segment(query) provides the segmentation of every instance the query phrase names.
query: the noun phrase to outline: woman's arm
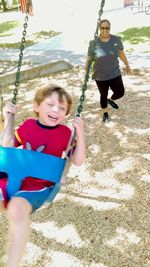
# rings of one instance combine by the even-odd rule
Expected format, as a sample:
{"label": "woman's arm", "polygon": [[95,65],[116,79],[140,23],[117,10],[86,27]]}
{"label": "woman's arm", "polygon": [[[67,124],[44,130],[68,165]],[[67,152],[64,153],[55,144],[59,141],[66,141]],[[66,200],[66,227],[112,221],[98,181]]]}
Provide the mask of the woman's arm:
{"label": "woman's arm", "polygon": [[126,67],[126,70],[128,74],[131,74],[131,68],[130,67],[126,56],[124,50],[120,50],[119,53],[119,57],[122,61]]}

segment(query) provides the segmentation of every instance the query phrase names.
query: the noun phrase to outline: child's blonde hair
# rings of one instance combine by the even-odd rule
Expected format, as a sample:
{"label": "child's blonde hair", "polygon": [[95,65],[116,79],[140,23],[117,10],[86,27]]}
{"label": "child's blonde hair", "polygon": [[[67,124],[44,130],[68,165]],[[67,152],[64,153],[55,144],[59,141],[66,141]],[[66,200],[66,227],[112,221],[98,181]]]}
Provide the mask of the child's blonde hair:
{"label": "child's blonde hair", "polygon": [[[38,104],[39,105],[45,98],[49,97],[52,93],[56,92],[58,94],[60,103],[64,102],[64,96],[66,100],[68,105],[66,115],[68,115],[70,113],[72,104],[72,99],[69,93],[64,89],[58,85],[54,84],[51,84],[51,83],[47,85],[42,87],[43,88],[38,89],[34,97],[34,102]],[[35,113],[38,117],[38,113],[36,112]]]}

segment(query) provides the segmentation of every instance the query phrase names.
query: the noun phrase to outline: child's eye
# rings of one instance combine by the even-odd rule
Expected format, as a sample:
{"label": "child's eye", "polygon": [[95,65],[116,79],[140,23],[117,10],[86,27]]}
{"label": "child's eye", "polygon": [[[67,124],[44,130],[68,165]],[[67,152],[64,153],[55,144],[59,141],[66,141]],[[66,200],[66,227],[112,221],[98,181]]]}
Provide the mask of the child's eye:
{"label": "child's eye", "polygon": [[60,110],[65,111],[65,108],[64,107],[60,107],[59,106]]}

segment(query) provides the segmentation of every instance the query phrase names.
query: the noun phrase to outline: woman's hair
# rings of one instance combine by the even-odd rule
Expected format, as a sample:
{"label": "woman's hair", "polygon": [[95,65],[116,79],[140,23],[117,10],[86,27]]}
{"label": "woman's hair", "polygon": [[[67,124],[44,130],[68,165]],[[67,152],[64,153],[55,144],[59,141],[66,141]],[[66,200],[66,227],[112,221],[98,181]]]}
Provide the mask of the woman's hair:
{"label": "woman's hair", "polygon": [[104,19],[99,22],[99,27],[101,27],[102,23],[108,22],[106,23],[110,24],[108,25],[111,26],[111,24],[109,20],[108,19]]}
{"label": "woman's hair", "polygon": [[[64,97],[66,100],[68,105],[66,114],[67,116],[70,112],[72,104],[72,99],[69,93],[64,89],[58,85],[54,84],[49,84],[45,86],[43,86],[40,90],[39,88],[35,94],[34,98],[34,102],[38,104],[38,105],[44,100],[55,92],[58,94],[60,103],[64,102]],[[39,113],[35,112],[37,116],[39,115],[37,114]]]}

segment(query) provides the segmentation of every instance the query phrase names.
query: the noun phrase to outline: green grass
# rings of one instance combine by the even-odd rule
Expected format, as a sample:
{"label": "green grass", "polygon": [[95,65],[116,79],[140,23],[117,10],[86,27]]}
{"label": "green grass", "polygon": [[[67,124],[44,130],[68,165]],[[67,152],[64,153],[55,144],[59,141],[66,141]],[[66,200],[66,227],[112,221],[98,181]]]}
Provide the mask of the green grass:
{"label": "green grass", "polygon": [[132,44],[136,44],[148,41],[150,41],[150,27],[143,27],[139,28],[133,27],[135,28],[131,28],[119,33],[119,34],[121,37],[123,41],[127,41]]}
{"label": "green grass", "polygon": [[37,37],[35,38],[44,38],[42,37],[47,38],[49,38],[60,34],[60,32],[56,32],[51,30],[51,31],[46,32],[48,31],[41,31],[33,34]]}
{"label": "green grass", "polygon": [[[38,42],[40,38],[41,39],[45,39],[50,38],[59,34],[60,34],[60,32],[56,32],[52,30],[50,31],[42,31],[34,33],[30,38],[31,39],[26,39],[26,42],[25,47],[28,47]],[[0,37],[4,37],[11,36],[15,34],[15,32],[9,32],[20,25],[21,24],[17,21],[9,21],[0,24]],[[20,41],[18,42],[1,42],[0,44],[0,48],[9,48],[16,49],[20,48]],[[27,36],[26,38],[28,38]]]}
{"label": "green grass", "polygon": [[[0,43],[0,48],[4,48],[3,49],[5,48],[14,49],[19,49],[21,44],[20,42],[16,43]],[[34,44],[35,44],[35,42],[31,40],[26,40],[25,47],[28,47]]]}
{"label": "green grass", "polygon": [[0,37],[7,35],[6,36],[8,35],[8,31],[9,31],[19,26],[20,26],[20,25],[19,21],[10,21],[6,22],[0,23]]}

